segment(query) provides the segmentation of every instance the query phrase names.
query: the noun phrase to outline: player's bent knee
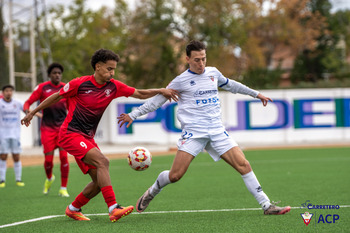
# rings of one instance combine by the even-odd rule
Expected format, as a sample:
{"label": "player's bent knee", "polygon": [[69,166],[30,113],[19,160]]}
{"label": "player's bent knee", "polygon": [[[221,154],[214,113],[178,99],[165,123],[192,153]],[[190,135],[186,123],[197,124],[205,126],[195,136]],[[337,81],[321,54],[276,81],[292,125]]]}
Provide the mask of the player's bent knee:
{"label": "player's bent knee", "polygon": [[251,165],[250,164],[248,160],[243,160],[245,161],[241,164],[240,165],[238,169],[238,172],[242,175],[249,173],[251,171],[252,171]]}

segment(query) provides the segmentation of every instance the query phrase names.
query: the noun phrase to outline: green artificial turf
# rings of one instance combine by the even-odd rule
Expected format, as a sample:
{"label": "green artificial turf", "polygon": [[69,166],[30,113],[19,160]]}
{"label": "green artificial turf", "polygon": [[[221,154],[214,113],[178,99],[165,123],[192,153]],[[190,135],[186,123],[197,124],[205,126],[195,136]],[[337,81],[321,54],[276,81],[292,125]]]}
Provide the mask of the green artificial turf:
{"label": "green artificial turf", "polygon": [[[266,195],[273,201],[283,201],[278,205],[289,205],[293,207],[289,214],[278,216],[265,216],[262,210],[254,210],[260,207],[251,194],[247,190],[241,177],[237,172],[223,161],[214,162],[207,153],[202,153],[193,161],[184,177],[178,183],[169,185],[153,200],[145,212],[141,214],[134,213],[114,223],[109,222],[106,204],[100,194],[83,207],[83,213],[90,214],[91,222],[78,222],[64,216],[65,207],[72,202],[90,180],[88,175],[83,175],[75,163],[71,164],[68,187],[69,198],[58,197],[60,182],[59,164],[55,164],[54,171],[56,179],[49,194],[44,197],[42,190],[45,178],[43,166],[23,167],[24,188],[15,186],[13,169],[8,169],[6,187],[0,190],[0,232],[168,232],[350,232],[350,148],[320,148],[318,149],[289,149],[244,151]],[[135,205],[137,200],[155,180],[161,171],[170,169],[174,156],[153,157],[152,166],[148,170],[139,172],[131,169],[125,159],[111,161],[110,168],[112,183],[118,201],[122,206]],[[322,209],[304,209],[300,206],[307,201],[315,205],[347,205],[336,210]],[[306,211],[314,214],[309,225],[305,225],[301,216]],[[52,215],[51,218],[18,224],[19,222],[38,218]],[[320,221],[320,215],[325,218],[329,214],[328,223]],[[333,223],[333,215],[338,215],[340,219]],[[16,225],[5,227],[3,226],[12,223]]]}

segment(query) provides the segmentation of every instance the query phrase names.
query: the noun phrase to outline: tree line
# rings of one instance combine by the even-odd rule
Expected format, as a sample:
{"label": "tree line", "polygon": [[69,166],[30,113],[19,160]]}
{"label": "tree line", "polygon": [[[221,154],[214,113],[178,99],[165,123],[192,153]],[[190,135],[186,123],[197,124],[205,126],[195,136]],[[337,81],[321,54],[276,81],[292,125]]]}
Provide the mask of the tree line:
{"label": "tree line", "polygon": [[[46,37],[50,44],[51,54],[45,53],[41,54],[45,61],[51,60],[61,63],[64,67],[63,81],[67,82],[76,77],[94,73],[90,64],[90,58],[94,51],[100,48],[111,49],[120,55],[121,59],[118,65],[116,78],[128,84],[139,88],[164,87],[176,76],[187,68],[185,57],[185,45],[192,39],[204,41],[207,46],[207,65],[217,67],[225,76],[242,82],[254,88],[281,88],[281,80],[288,80],[289,87],[312,86],[350,85],[350,69],[346,60],[349,56],[350,36],[350,10],[331,12],[332,4],[327,0],[179,0],[140,0],[133,11],[129,8],[126,0],[115,0],[115,7],[103,7],[96,11],[87,8],[84,0],[73,0],[68,7],[59,4],[49,9],[44,19],[43,14],[38,17],[40,37]],[[20,43],[15,43],[16,71],[29,71],[29,53],[21,48]],[[15,28],[16,39],[28,34],[28,23],[25,22]],[[6,64],[7,48],[1,42],[0,49],[2,64]],[[4,65],[0,70],[2,74],[1,84],[5,84],[8,71]],[[26,79],[15,82],[19,89],[26,90]],[[293,65],[284,68],[285,59],[293,59]],[[0,26],[3,39],[7,32],[1,20]],[[38,72],[37,82],[43,81],[44,74]],[[277,54],[285,54],[279,58]]]}

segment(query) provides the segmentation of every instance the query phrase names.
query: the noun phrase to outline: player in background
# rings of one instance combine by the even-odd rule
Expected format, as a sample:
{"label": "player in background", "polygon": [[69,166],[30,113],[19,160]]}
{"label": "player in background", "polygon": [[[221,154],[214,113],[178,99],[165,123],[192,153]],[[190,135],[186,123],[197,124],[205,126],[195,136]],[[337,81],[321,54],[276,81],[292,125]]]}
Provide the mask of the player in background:
{"label": "player in background", "polygon": [[[43,115],[40,128],[41,134],[41,140],[43,147],[43,152],[45,156],[44,163],[44,167],[46,175],[46,179],[44,185],[43,193],[47,195],[56,177],[52,174],[53,168],[53,163],[54,151],[57,147],[59,151],[61,178],[61,187],[58,194],[63,197],[69,197],[67,186],[69,171],[69,165],[67,153],[58,143],[58,138],[59,130],[67,114],[66,100],[62,99],[57,103],[43,110]],[[53,63],[47,68],[47,73],[50,80],[40,84],[36,87],[30,97],[24,104],[24,110],[26,114],[28,114],[30,105],[39,100],[40,100],[40,103],[53,94],[58,92],[66,83],[61,82],[62,76],[64,69],[62,65],[58,63]]]}
{"label": "player in background", "polygon": [[17,100],[12,98],[14,90],[14,87],[11,85],[6,85],[2,87],[3,98],[0,99],[0,189],[5,187],[7,164],[7,157],[9,153],[12,153],[14,164],[14,168],[16,183],[16,185],[22,187],[26,185],[22,181],[22,165],[20,159],[21,148],[20,139],[20,113],[23,109],[23,103]]}
{"label": "player in background", "polygon": [[[192,160],[205,148],[215,162],[222,159],[230,165],[240,173],[247,188],[261,206],[265,214],[284,214],[290,211],[290,207],[279,207],[272,203],[262,189],[251,167],[244,154],[233,139],[226,132],[221,120],[221,110],[218,92],[218,86],[235,94],[238,93],[251,96],[260,99],[264,107],[271,99],[252,89],[240,83],[225,77],[214,67],[206,67],[206,47],[202,42],[196,41],[191,41],[186,48],[186,59],[189,65],[189,69],[185,71],[174,79],[167,87],[179,91],[179,96],[177,118],[181,124],[182,132],[182,136],[178,142],[178,149],[171,170],[161,172],[155,182],[137,201],[136,208],[137,212],[142,212],[146,209],[150,202],[166,185],[179,181],[186,172]],[[142,106],[128,114],[121,114],[118,118],[121,127],[124,123],[128,123],[127,128],[138,117],[147,113],[154,111],[164,104],[168,100],[158,95],[146,101]]]}
{"label": "player in background", "polygon": [[92,180],[66,209],[66,215],[76,220],[91,220],[81,213],[81,207],[87,203],[101,191],[109,210],[109,218],[113,222],[131,213],[134,208],[133,206],[123,207],[117,204],[115,195],[111,183],[109,172],[109,159],[101,152],[93,139],[99,122],[106,108],[113,99],[123,96],[128,97],[130,96],[141,99],[149,98],[157,94],[161,94],[170,99],[177,100],[176,91],[169,89],[152,89],[144,90],[136,89],[114,79],[113,78],[117,64],[119,60],[119,56],[110,50],[100,49],[95,52],[91,59],[91,64],[95,74],[74,79],[68,83],[58,92],[50,96],[24,118],[22,120],[22,124],[29,125],[34,113],[48,107],[64,98],[68,99],[68,105],[69,109],[67,117],[61,127],[59,135],[59,143],[64,149],[75,157],[77,163],[84,174],[89,174]]}

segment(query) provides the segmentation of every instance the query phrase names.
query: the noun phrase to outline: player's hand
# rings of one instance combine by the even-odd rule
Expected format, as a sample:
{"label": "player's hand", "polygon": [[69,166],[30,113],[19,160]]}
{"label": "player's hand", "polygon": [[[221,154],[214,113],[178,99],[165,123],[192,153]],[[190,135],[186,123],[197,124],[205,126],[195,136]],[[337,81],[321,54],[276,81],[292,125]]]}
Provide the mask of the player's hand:
{"label": "player's hand", "polygon": [[178,100],[178,95],[179,95],[178,91],[174,90],[175,89],[170,89],[162,88],[161,90],[161,94],[171,102],[173,99],[176,103]]}
{"label": "player's hand", "polygon": [[272,102],[274,101],[270,98],[265,96],[260,93],[259,93],[257,97],[258,98],[260,99],[264,107],[265,106],[266,106],[268,102],[268,101]]}
{"label": "player's hand", "polygon": [[132,123],[133,121],[128,114],[122,113],[118,118],[117,116],[118,122],[119,125],[120,123],[120,129],[125,123],[129,122],[128,123],[126,126],[128,129],[129,127]]}
{"label": "player's hand", "polygon": [[31,121],[33,117],[33,115],[30,111],[21,121],[21,124],[26,126],[27,127],[29,126]]}

